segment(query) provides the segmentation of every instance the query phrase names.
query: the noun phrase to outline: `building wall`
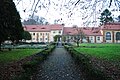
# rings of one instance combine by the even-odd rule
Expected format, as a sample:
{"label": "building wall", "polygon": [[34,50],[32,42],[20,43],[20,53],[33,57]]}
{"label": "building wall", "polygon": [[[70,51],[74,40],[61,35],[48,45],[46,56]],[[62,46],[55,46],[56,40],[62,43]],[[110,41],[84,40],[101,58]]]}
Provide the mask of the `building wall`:
{"label": "building wall", "polygon": [[54,40],[54,36],[57,35],[62,35],[63,31],[61,30],[53,30],[50,32],[30,32],[32,39],[30,40],[25,41],[28,42],[53,42]]}
{"label": "building wall", "polygon": [[[120,32],[120,31],[109,30],[105,30],[104,33],[103,37],[105,38],[105,42],[108,43],[120,43],[120,40],[116,40],[116,33],[119,32]],[[111,40],[106,40],[106,33],[109,32],[111,33]]]}
{"label": "building wall", "polygon": [[93,36],[89,36],[89,39],[90,43],[95,43],[95,37]]}
{"label": "building wall", "polygon": [[[54,40],[54,36],[57,35],[64,35],[62,33],[64,32],[61,30],[53,30],[50,32],[30,32],[32,39],[31,40],[27,40],[27,42],[53,42]],[[107,43],[120,43],[120,40],[116,40],[116,33],[119,32],[120,32],[120,31],[115,31],[107,30],[103,30],[105,31],[101,31],[103,32],[103,36],[97,36],[96,35],[96,39],[95,36],[89,36],[89,39],[90,43],[102,43],[104,41]],[[110,32],[111,36],[111,40],[106,40],[106,34],[108,32]],[[69,40],[72,40],[70,42],[74,41],[74,37],[73,39],[70,38],[74,36],[69,36]],[[68,40],[68,38],[66,35],[66,40]],[[103,37],[104,37],[105,40],[103,40]]]}
{"label": "building wall", "polygon": [[96,36],[96,43],[102,43],[103,41],[103,36]]}
{"label": "building wall", "polygon": [[[105,31],[104,38],[105,38],[105,42],[108,43],[112,43],[112,39],[113,39],[112,35],[112,31]],[[106,33],[109,32],[111,33],[111,40],[106,40]]]}
{"label": "building wall", "polygon": [[27,40],[27,42],[50,42],[50,32],[30,32],[32,39],[31,40]]}
{"label": "building wall", "polygon": [[63,31],[61,30],[51,30],[50,35],[51,33],[50,38],[50,42],[53,42],[54,40],[54,36],[58,35],[62,35]]}
{"label": "building wall", "polygon": [[[89,36],[89,42],[92,43],[102,43],[103,41],[103,36]],[[96,38],[95,39],[95,37],[96,37]]]}
{"label": "building wall", "polygon": [[75,41],[74,37],[76,36],[70,35],[66,35],[65,37],[66,41],[64,42],[74,42]]}
{"label": "building wall", "polygon": [[[31,35],[32,39],[31,40],[27,40],[27,42],[53,42],[54,40],[54,36],[59,35],[65,35],[63,33],[63,29],[61,30],[53,30],[46,32],[39,32],[41,31],[31,32],[29,31]],[[110,43],[120,43],[120,40],[116,40],[116,33],[119,32],[120,32],[120,30],[102,30],[101,28],[100,32],[101,30],[101,34],[104,36],[95,36],[97,37],[93,36],[87,36],[90,38],[88,38],[90,43],[103,43],[101,42]],[[66,42],[68,39],[71,43],[72,42],[76,39],[74,39],[74,35],[70,36],[70,34],[68,38],[66,35]],[[109,32],[110,32],[111,36],[111,39],[110,40],[106,40],[106,33]]]}
{"label": "building wall", "polygon": [[120,31],[114,31],[114,35],[115,35],[114,37],[115,41],[113,42],[117,43],[120,43],[120,40],[116,40],[116,33],[119,32],[120,32]]}
{"label": "building wall", "polygon": [[[88,36],[89,38],[89,43],[102,43],[103,41],[103,36],[96,36],[96,39],[95,36]],[[71,42],[76,41],[74,37],[76,36],[72,36],[68,35],[70,36],[66,35],[65,38],[66,36],[66,42]],[[83,40],[82,41],[86,43],[87,41],[88,43],[88,39],[87,38],[83,38]]]}

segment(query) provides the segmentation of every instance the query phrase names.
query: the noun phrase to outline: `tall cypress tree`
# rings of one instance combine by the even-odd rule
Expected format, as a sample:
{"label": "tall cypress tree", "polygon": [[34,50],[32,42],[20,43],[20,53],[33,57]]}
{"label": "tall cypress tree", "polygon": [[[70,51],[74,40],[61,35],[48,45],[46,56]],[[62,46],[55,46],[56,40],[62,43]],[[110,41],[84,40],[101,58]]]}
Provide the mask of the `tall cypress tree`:
{"label": "tall cypress tree", "polygon": [[14,0],[9,0],[4,3],[6,3],[5,7],[6,5],[6,9],[7,15],[6,13],[8,25],[9,31],[8,30],[10,38],[13,42],[16,41],[20,41],[18,40],[22,39],[22,35],[23,31],[22,25],[20,20],[20,16],[17,10],[16,9],[15,5],[13,1]]}
{"label": "tall cypress tree", "polygon": [[7,24],[5,20],[6,16],[5,18],[5,10],[4,1],[2,0],[0,0],[0,51],[1,49],[1,45],[3,41],[7,39],[8,34],[7,33]]}
{"label": "tall cypress tree", "polygon": [[14,0],[0,0],[0,29],[1,27],[0,32],[0,46],[2,42],[6,40],[10,39],[14,42],[15,41],[20,41],[18,40],[22,39],[23,28],[20,20],[20,16],[17,10],[16,11],[16,7],[13,1]]}

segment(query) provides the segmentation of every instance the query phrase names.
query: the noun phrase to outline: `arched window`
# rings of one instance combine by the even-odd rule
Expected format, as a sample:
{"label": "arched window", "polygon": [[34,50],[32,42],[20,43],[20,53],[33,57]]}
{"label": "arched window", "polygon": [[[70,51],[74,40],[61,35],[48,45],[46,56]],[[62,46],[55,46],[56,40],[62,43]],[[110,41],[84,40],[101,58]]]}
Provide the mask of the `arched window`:
{"label": "arched window", "polygon": [[120,40],[120,32],[117,32],[116,35],[116,40]]}
{"label": "arched window", "polygon": [[112,33],[108,32],[106,34],[106,40],[111,40],[111,34]]}

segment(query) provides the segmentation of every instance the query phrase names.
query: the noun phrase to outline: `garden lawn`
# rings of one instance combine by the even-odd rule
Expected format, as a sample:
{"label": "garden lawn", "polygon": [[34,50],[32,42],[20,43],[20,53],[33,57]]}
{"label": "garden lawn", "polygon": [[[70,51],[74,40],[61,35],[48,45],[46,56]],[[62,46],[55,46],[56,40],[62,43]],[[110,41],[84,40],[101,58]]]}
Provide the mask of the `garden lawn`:
{"label": "garden lawn", "polygon": [[12,51],[8,51],[8,50],[1,52],[0,53],[0,64],[6,63],[10,63],[8,62],[19,60],[31,55],[35,54],[41,51],[41,49],[13,49]]}
{"label": "garden lawn", "polygon": [[[105,59],[112,61],[113,61],[117,62],[115,61],[119,62],[120,60],[120,44],[81,44],[81,46],[87,46],[85,47],[81,47],[75,48],[77,51],[82,53],[85,54],[90,55],[88,56],[93,56],[98,58]],[[94,48],[90,47],[86,47],[89,46],[96,46]]]}

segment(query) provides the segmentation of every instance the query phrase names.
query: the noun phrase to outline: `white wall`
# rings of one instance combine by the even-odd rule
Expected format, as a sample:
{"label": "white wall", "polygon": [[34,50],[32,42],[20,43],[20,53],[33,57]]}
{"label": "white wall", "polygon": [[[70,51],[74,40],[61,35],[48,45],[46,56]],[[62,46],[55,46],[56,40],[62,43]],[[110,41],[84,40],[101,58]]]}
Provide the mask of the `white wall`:
{"label": "white wall", "polygon": [[90,43],[95,43],[95,39],[94,36],[89,36],[89,39]]}
{"label": "white wall", "polygon": [[[62,35],[63,31],[62,30],[51,30],[50,35],[51,33],[50,38],[50,42],[53,42],[54,40],[54,36],[58,35]],[[60,31],[61,33],[58,32]]]}
{"label": "white wall", "polygon": [[[96,43],[102,43],[103,41],[103,36],[96,36]],[[101,39],[98,39],[99,38]]]}
{"label": "white wall", "polygon": [[[102,43],[103,41],[103,36],[97,36],[96,37],[96,43]],[[95,36],[89,36],[89,39],[90,43],[95,43]],[[97,38],[99,37],[99,39]]]}
{"label": "white wall", "polygon": [[[28,42],[48,42],[48,39],[50,43],[50,32],[30,32],[32,39],[30,40],[25,41]],[[36,33],[35,34],[35,35],[32,34]],[[44,36],[44,37],[43,38],[43,36]],[[46,40],[46,38],[47,38],[47,39]]]}

